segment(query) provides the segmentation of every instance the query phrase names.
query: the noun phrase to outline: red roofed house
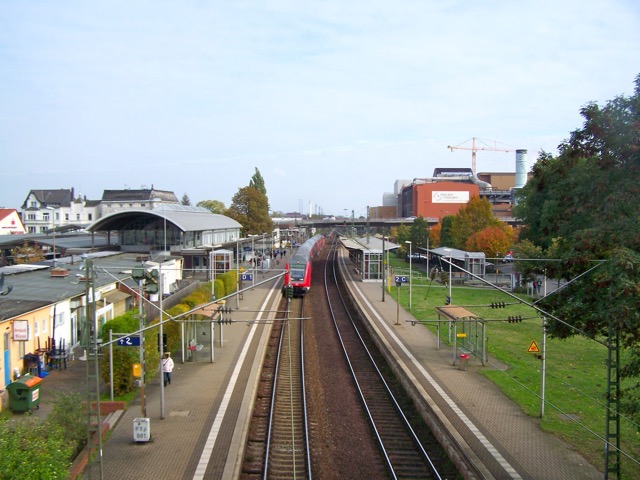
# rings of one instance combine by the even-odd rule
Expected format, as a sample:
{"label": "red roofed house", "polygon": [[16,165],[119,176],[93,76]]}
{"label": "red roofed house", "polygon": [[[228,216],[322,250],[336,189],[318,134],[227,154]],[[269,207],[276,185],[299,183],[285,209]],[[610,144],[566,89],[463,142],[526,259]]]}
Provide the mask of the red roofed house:
{"label": "red roofed house", "polygon": [[0,235],[17,234],[22,234],[26,233],[25,228],[16,209],[0,208]]}

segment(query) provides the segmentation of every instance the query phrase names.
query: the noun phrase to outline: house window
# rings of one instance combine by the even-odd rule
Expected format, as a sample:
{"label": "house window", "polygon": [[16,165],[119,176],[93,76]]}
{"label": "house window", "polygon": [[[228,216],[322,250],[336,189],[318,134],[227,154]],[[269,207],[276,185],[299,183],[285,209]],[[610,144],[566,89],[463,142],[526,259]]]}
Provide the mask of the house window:
{"label": "house window", "polygon": [[49,215],[49,213],[43,213],[43,220],[48,222],[50,220]]}
{"label": "house window", "polygon": [[38,206],[36,201],[31,201],[30,204],[30,208],[37,208]]}
{"label": "house window", "polygon": [[69,213],[65,213],[65,220],[68,221],[69,221],[70,217],[69,218]]}
{"label": "house window", "polygon": [[79,222],[80,218],[80,214],[78,214],[80,213],[76,214],[76,220],[78,220]]}
{"label": "house window", "polygon": [[36,215],[34,214],[28,214],[27,219],[31,221],[35,221],[36,219]]}
{"label": "house window", "polygon": [[90,213],[88,213],[88,220],[91,221],[93,220],[93,215]]}
{"label": "house window", "polygon": [[36,233],[36,231],[35,227],[30,227],[32,226],[28,227],[28,230],[27,228],[28,233]]}
{"label": "house window", "polygon": [[45,233],[47,229],[47,228],[43,226],[41,227],[40,228],[40,233]]}
{"label": "house window", "polygon": [[37,336],[39,335],[39,324],[38,320],[35,320],[34,323],[34,335]]}
{"label": "house window", "polygon": [[47,330],[47,319],[42,319],[42,333],[45,333]]}

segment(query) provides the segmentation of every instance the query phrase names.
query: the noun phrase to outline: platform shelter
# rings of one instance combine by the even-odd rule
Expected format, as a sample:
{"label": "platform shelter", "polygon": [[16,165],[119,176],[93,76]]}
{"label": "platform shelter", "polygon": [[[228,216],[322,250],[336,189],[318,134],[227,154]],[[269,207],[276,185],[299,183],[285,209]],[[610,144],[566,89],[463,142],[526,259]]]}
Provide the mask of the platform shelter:
{"label": "platform shelter", "polygon": [[484,366],[486,359],[486,322],[482,319],[463,307],[452,305],[446,305],[435,308],[438,317],[437,328],[437,348],[440,349],[440,327],[442,322],[446,322],[448,329],[448,340],[453,346],[453,365],[457,365],[458,361],[458,350],[462,353],[471,354],[479,359]]}

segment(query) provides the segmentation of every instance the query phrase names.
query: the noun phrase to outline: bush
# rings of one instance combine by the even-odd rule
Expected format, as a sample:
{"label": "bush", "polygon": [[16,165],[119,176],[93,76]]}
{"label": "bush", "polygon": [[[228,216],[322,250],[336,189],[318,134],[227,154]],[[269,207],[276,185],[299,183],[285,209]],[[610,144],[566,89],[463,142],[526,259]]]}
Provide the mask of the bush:
{"label": "bush", "polygon": [[53,422],[40,421],[35,417],[27,416],[18,422],[10,422],[5,418],[0,419],[0,479],[68,479],[71,462],[71,458],[74,447],[65,437],[65,427]]}
{"label": "bush", "polygon": [[86,400],[81,394],[77,393],[64,394],[59,392],[55,394],[54,405],[51,412],[46,418],[45,422],[50,426],[62,428],[63,434],[66,442],[73,448],[70,459],[73,460],[82,449],[87,441],[87,420],[88,416]]}
{"label": "bush", "polygon": [[[136,388],[132,365],[139,362],[139,348],[114,346],[113,345],[113,386],[115,395],[122,395],[132,391]],[[153,378],[157,373],[159,364],[159,328],[152,328],[144,332],[145,382]],[[140,327],[136,309],[130,311],[105,323],[102,329],[101,335],[103,342],[107,342],[109,338],[109,330],[118,333],[130,333],[138,331]],[[179,316],[201,304],[209,303],[211,299],[211,283],[201,286],[189,295],[182,299],[180,303],[167,310],[167,314],[173,317]],[[217,299],[235,291],[236,271],[230,271],[218,276],[213,284]],[[179,321],[168,321],[163,324],[163,333],[166,334],[168,351],[179,351],[181,346],[181,330]],[[108,353],[105,348],[105,361],[101,362],[101,377],[107,385],[110,381],[110,367]],[[232,285],[232,289],[226,292],[227,285]],[[158,325],[159,320],[153,322]]]}
{"label": "bush", "polygon": [[224,283],[222,279],[216,279],[214,282],[214,294],[216,299],[222,298],[226,295],[225,292],[225,287]]}

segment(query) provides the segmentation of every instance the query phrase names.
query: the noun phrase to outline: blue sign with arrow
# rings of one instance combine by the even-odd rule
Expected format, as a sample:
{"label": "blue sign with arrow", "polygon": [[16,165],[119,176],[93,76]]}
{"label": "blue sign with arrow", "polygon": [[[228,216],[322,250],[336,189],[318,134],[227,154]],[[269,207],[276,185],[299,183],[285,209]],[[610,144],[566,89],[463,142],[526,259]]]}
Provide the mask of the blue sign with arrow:
{"label": "blue sign with arrow", "polygon": [[117,341],[117,345],[120,346],[140,346],[140,337],[137,335],[132,335],[130,336],[124,336],[118,339]]}

